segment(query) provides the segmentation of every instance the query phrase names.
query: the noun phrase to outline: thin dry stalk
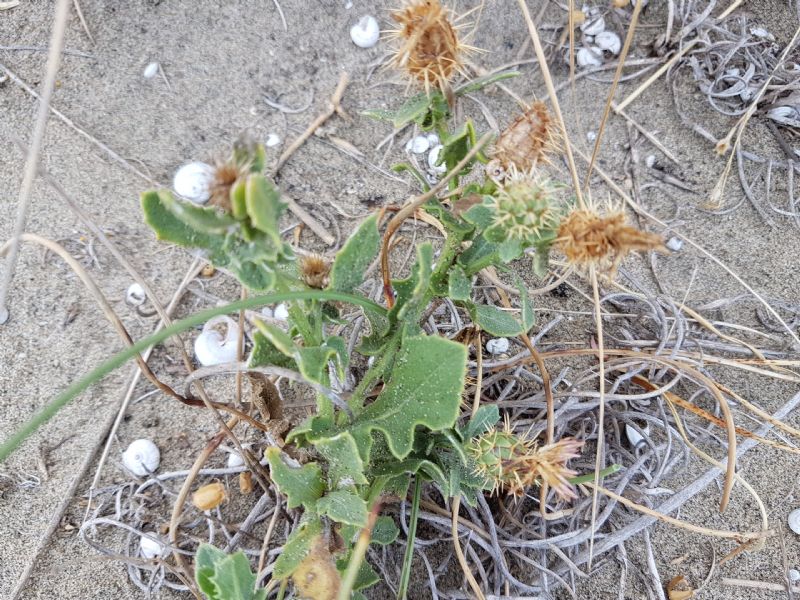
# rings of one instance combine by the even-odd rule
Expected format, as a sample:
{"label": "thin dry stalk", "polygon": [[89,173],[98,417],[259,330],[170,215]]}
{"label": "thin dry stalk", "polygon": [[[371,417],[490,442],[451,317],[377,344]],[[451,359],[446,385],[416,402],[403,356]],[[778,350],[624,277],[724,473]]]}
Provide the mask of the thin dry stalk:
{"label": "thin dry stalk", "polygon": [[457,496],[452,499],[452,524],[451,528],[452,534],[453,544],[457,559],[468,582],[477,599],[480,600],[485,600],[485,597],[467,562],[460,544],[458,529],[458,519],[461,497]]}
{"label": "thin dry stalk", "polygon": [[568,134],[563,116],[544,52],[536,26],[532,19],[525,0],[517,0],[528,28],[530,37],[533,43],[535,52],[548,93],[549,98],[558,120],[564,142],[564,146],[578,204],[581,208],[585,208],[585,200],[584,200]]}
{"label": "thin dry stalk", "polygon": [[41,100],[32,134],[30,148],[27,156],[17,203],[17,214],[12,234],[10,251],[0,284],[0,326],[8,320],[7,297],[15,271],[18,258],[20,238],[24,231],[30,206],[32,186],[35,179],[48,118],[48,110],[61,58],[61,51],[63,47],[67,20],[69,12],[69,0],[58,0],[55,10],[45,74],[42,86]]}

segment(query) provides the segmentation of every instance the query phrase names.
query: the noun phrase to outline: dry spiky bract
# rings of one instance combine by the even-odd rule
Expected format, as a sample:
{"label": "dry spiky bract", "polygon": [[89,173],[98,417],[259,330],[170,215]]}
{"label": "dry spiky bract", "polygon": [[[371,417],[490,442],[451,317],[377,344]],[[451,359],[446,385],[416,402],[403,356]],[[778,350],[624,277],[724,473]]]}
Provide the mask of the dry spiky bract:
{"label": "dry spiky bract", "polygon": [[237,181],[247,170],[243,168],[232,159],[227,161],[217,163],[214,168],[213,177],[209,187],[210,195],[210,203],[226,211],[230,211],[231,207],[231,201],[230,197],[231,189]]}
{"label": "dry spiky bract", "polygon": [[469,47],[462,44],[459,40],[457,29],[453,24],[451,11],[440,4],[439,0],[414,0],[405,7],[392,12],[393,19],[400,25],[400,29],[390,32],[400,42],[392,62],[395,66],[405,70],[413,80],[422,83],[428,92],[432,85],[447,93],[450,88],[450,83],[463,66],[462,56]]}
{"label": "dry spiky bract", "polygon": [[548,155],[555,153],[559,146],[557,142],[556,125],[545,104],[537,101],[533,103],[530,107],[504,130],[496,142],[492,151],[492,158],[498,161],[503,169],[508,170],[513,167],[520,171],[531,171],[538,163],[547,162]]}
{"label": "dry spiky bract", "polygon": [[622,260],[631,252],[637,251],[658,250],[663,251],[664,247],[662,238],[655,234],[641,231],[627,224],[625,214],[621,211],[610,211],[602,216],[595,208],[574,210],[561,222],[556,243],[565,255],[569,263],[582,270],[594,267],[598,272],[613,276]]}
{"label": "dry spiky bract", "polygon": [[312,254],[307,256],[302,257],[300,261],[300,271],[303,281],[310,287],[318,289],[324,289],[329,284],[329,276],[331,267],[329,262],[319,254]]}

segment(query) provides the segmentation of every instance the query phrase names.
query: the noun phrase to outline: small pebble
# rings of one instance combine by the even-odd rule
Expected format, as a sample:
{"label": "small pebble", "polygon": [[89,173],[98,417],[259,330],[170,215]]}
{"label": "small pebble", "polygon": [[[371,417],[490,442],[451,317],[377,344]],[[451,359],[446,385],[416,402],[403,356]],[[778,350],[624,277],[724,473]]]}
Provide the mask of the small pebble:
{"label": "small pebble", "polygon": [[277,134],[271,133],[267,137],[265,145],[268,147],[274,147],[280,144],[281,139]]}
{"label": "small pebble", "polygon": [[150,62],[145,68],[143,74],[144,78],[151,79],[157,75],[159,68],[159,64],[156,62]]}
{"label": "small pebble", "polygon": [[430,143],[427,136],[421,135],[414,138],[410,141],[410,151],[415,154],[422,154],[428,151],[430,147]]}
{"label": "small pebble", "polygon": [[275,307],[273,314],[273,319],[280,320],[284,321],[288,320],[289,315],[287,306],[283,302]]}
{"label": "small pebble", "polygon": [[427,160],[429,168],[435,173],[442,173],[446,172],[447,168],[444,164],[439,165],[435,164],[438,162],[440,154],[443,148],[443,145],[437,145],[431,149],[428,155]]}
{"label": "small pebble", "polygon": [[648,168],[652,168],[654,166],[656,159],[655,155],[650,155],[646,156],[645,163]]}
{"label": "small pebble", "polygon": [[490,354],[497,355],[502,354],[508,351],[510,344],[508,338],[495,338],[487,341],[486,344],[486,349]]}
{"label": "small pebble", "polygon": [[138,283],[132,283],[126,291],[126,303],[132,306],[140,306],[146,301],[146,294],[142,286]]}
{"label": "small pebble", "polygon": [[345,9],[348,10],[353,7],[353,2],[348,0],[345,4]]}
{"label": "small pebble", "polygon": [[667,248],[674,252],[680,251],[683,245],[683,240],[677,237],[671,237],[666,243]]}
{"label": "small pebble", "polygon": [[351,39],[358,47],[365,48],[370,48],[376,45],[380,36],[380,29],[377,20],[373,17],[369,15],[365,15],[351,28],[350,33]]}
{"label": "small pebble", "polygon": [[586,135],[588,142],[592,142],[596,141],[597,135],[598,134],[594,131],[588,131]]}

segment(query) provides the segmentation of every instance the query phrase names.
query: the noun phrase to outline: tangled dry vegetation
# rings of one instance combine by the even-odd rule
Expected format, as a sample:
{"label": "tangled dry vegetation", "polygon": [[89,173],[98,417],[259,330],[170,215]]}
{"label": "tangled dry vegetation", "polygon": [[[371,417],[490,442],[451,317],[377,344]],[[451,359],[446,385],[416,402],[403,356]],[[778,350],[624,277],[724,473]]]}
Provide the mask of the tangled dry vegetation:
{"label": "tangled dry vegetation", "polygon": [[[166,387],[132,347],[146,376],[168,395],[212,412],[221,427],[186,470],[153,473],[103,487],[93,485],[80,535],[100,553],[125,563],[131,580],[148,597],[163,587],[227,599],[256,597],[348,598],[363,594],[407,596],[412,567],[434,598],[511,597],[575,589],[578,581],[658,520],[726,541],[729,554],[760,548],[773,532],[757,493],[735,470],[737,457],[758,442],[797,454],[796,446],[768,437],[773,430],[795,438],[800,432],[782,421],[800,396],[772,415],[719,382],[711,370],[733,370],[797,383],[800,310],[764,299],[728,270],[759,304],[768,332],[715,320],[667,295],[650,293],[624,265],[634,254],[667,253],[665,235],[682,236],[609,180],[590,156],[581,179],[535,20],[519,2],[545,83],[542,100],[527,102],[503,131],[479,136],[472,122],[454,123],[455,106],[464,96],[518,74],[505,68],[478,78],[464,15],[479,23],[480,8],[458,17],[436,0],[413,0],[394,12],[392,66],[423,90],[393,113],[370,113],[393,124],[395,137],[435,134],[442,144],[430,169],[410,161],[397,167],[423,189],[406,202],[371,215],[335,256],[324,256],[289,245],[277,222],[285,207],[265,173],[269,158],[259,146],[242,142],[214,169],[209,208],[198,208],[161,190],[143,195],[145,216],[160,238],[203,251],[166,310],[147,292],[164,323],[183,294],[198,293],[194,280],[207,260],[242,284],[242,303],[215,310],[238,315],[235,360],[196,369],[184,352],[187,374],[183,391]],[[606,109],[619,115],[640,90],[616,106],[611,101],[621,79],[666,74],[673,80],[688,68],[713,108],[738,119],[720,149],[736,159],[746,197],[757,202],[742,162],[760,163],[766,191],[776,171],[788,180],[788,209],[766,202],[772,212],[798,220],[793,184],[796,156],[768,160],[742,147],[741,135],[750,118],[772,119],[780,146],[789,148],[787,120],[800,75],[767,38],[732,11],[714,16],[714,3],[669,2],[668,24],[649,58],[630,57],[636,72],[622,72],[644,3],[615,2],[596,11],[565,14],[558,47],[571,65],[581,25],[611,11],[628,25],[618,58],[605,56],[614,72]],[[717,530],[674,517],[680,506],[715,480],[724,472],[720,509],[724,511],[735,486],[744,487],[761,509],[761,526],[750,531]],[[590,345],[583,330],[567,341],[547,337],[566,317],[555,310],[533,325],[531,302],[567,283],[592,300]],[[443,235],[438,245],[418,244],[412,268],[392,254],[396,234],[432,226]],[[388,400],[426,410],[412,423],[390,421]],[[341,85],[329,110],[277,162],[276,171],[323,121],[337,113],[345,85]],[[247,595],[224,595],[224,561],[247,587]],[[611,184],[618,200],[602,201],[589,184],[594,172]],[[705,461],[709,469],[691,482],[678,477],[689,461]],[[539,287],[520,286],[513,273],[533,267]],[[435,368],[435,359],[454,368],[456,387]],[[405,373],[407,363],[443,378],[432,387],[423,372]],[[647,492],[669,483],[675,491],[664,498]],[[590,77],[610,69],[597,65],[572,76]],[[210,466],[222,449],[227,466]],[[223,378],[226,384],[203,388],[211,378]],[[288,306],[288,316],[278,317],[276,303]],[[720,146],[699,124],[690,127]],[[683,242],[718,262],[692,240]],[[734,210],[718,201],[713,210]],[[345,438],[352,448],[333,447]],[[44,242],[28,234],[22,241]]]}

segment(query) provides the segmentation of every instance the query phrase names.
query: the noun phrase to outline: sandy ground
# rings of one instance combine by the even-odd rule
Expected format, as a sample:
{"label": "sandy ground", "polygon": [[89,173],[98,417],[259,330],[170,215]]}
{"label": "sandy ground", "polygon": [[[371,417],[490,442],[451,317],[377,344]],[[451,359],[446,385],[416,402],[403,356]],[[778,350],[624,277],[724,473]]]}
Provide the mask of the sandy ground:
{"label": "sandy ground", "polygon": [[[387,83],[388,75],[379,73],[366,81],[387,47],[361,51],[350,42],[348,28],[361,14],[375,10],[371,2],[283,0],[288,34],[270,2],[189,2],[82,0],[81,4],[96,43],[91,45],[74,15],[69,24],[66,47],[92,56],[65,55],[52,104],[85,130],[160,183],[168,183],[177,165],[192,159],[210,159],[244,130],[263,141],[270,132],[291,139],[325,106],[342,70],[353,77],[343,105],[354,121],[332,120],[325,133],[346,139],[376,164],[382,158],[373,148],[390,130],[357,115],[362,108],[394,106],[405,88]],[[63,387],[122,345],[76,277],[54,256],[25,244],[10,300],[11,321],[0,329],[0,439],[5,437]],[[682,158],[676,175],[686,180],[697,194],[669,188],[670,198],[654,187],[644,197],[657,215],[671,219],[679,206],[679,230],[699,241],[766,296],[792,301],[800,296],[796,267],[800,244],[796,228],[778,216],[769,228],[747,202],[735,213],[717,217],[695,209],[705,201],[724,164],[706,143],[686,130],[675,117],[664,83],[658,82],[628,112]],[[131,367],[122,369],[81,397],[24,445],[1,469],[7,483],[0,493],[0,597],[10,594],[84,458],[98,442],[103,423],[116,413]],[[192,260],[185,252],[157,244],[141,219],[137,196],[148,185],[55,118],[49,122],[42,164],[93,217],[167,302]],[[338,226],[343,237],[373,206],[402,201],[408,187],[380,175],[315,137],[282,171],[280,186],[334,232]],[[34,575],[21,598],[140,599],[120,564],[102,560],[76,536],[94,468],[90,468],[62,521],[34,567]],[[162,468],[183,469],[215,428],[211,420],[160,396],[150,396],[129,408],[104,473],[104,483],[120,480],[119,453],[131,440],[144,436],[156,439],[164,452]],[[28,138],[36,106],[33,99],[10,81],[0,86],[0,240],[10,235],[24,159],[11,140]],[[774,523],[784,525],[788,512],[799,506],[797,457],[758,447],[739,463],[740,472],[756,487]],[[712,546],[718,559],[734,546],[658,525],[651,532],[654,560],[663,582],[681,573],[698,586],[712,563]],[[667,293],[682,300],[696,268],[687,303],[691,305],[742,293],[735,281],[689,249],[658,260],[660,279]],[[747,553],[720,566],[698,598],[780,598],[781,593],[721,586],[720,576],[781,582],[783,566],[780,543],[773,537],[762,552]],[[527,34],[512,0],[489,0],[474,44],[490,51],[475,60],[487,68],[514,60]],[[86,256],[91,236],[50,188],[37,181],[27,230],[62,242],[74,255]],[[710,527],[752,529],[759,523],[753,503],[739,488],[727,513],[718,514],[719,489],[712,485],[680,511],[681,518]],[[135,338],[153,329],[155,320],[139,316],[123,302],[130,278],[96,240],[89,269]],[[47,46],[53,3],[32,0],[0,15],[0,45]],[[611,557],[579,587],[579,598],[648,598],[636,573],[628,572],[626,590],[619,590],[620,564]],[[567,92],[561,93],[576,139],[587,146],[585,133],[599,118],[608,85],[583,81],[576,88],[577,111]],[[723,380],[772,412],[799,390],[761,379],[720,373]],[[786,43],[798,21],[784,1],[747,2],[745,7]],[[627,135],[624,123],[612,118],[600,164],[623,185]],[[0,61],[33,87],[38,87],[44,70],[45,52],[0,50]],[[711,112],[689,85],[681,88],[692,115],[719,136],[731,125]],[[509,86],[525,98],[545,94],[535,69],[529,66]],[[507,123],[515,105],[495,90],[482,98],[501,124]],[[748,131],[746,147],[773,153],[767,131],[755,121]],[[800,569],[800,539],[790,532],[784,535],[786,564]],[[291,107],[310,105],[306,112],[284,116],[261,101],[264,93]],[[649,569],[641,540],[628,543],[628,557],[639,570]],[[735,311],[720,311],[719,316],[753,323],[753,303]],[[643,32],[655,35],[664,19],[653,10],[644,16]],[[143,68],[158,60],[168,78],[143,79]],[[742,197],[737,181],[730,182],[726,199],[732,206]],[[305,247],[325,248],[311,233],[302,234]],[[212,289],[233,298],[235,289],[213,281]],[[192,312],[199,301],[189,296],[180,313]],[[635,272],[647,273],[644,261],[629,266]],[[687,467],[686,480],[705,468]],[[151,389],[141,383],[136,396]],[[646,144],[641,152],[658,154]],[[425,598],[424,585],[414,592]]]}

